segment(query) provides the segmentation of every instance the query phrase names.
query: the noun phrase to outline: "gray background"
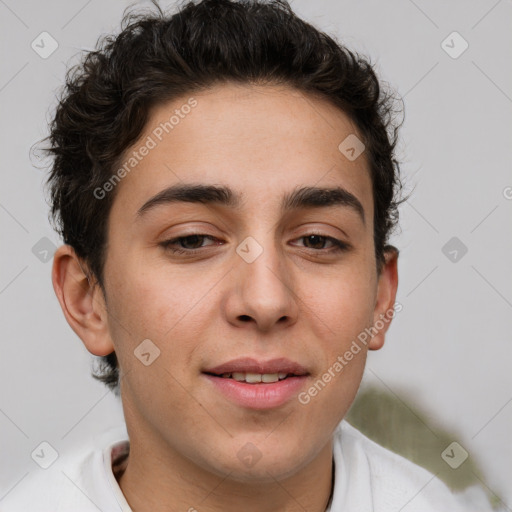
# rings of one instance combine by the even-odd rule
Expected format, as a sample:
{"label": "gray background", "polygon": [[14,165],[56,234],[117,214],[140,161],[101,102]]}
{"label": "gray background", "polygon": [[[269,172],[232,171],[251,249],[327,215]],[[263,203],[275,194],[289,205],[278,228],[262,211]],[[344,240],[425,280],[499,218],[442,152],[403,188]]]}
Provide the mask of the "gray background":
{"label": "gray background", "polygon": [[[456,440],[485,471],[484,486],[501,495],[508,507],[512,507],[512,444],[510,437],[512,422],[511,330],[512,306],[512,174],[510,164],[512,93],[512,1],[461,1],[319,1],[295,0],[292,5],[297,13],[351,47],[371,57],[382,79],[398,89],[405,101],[406,116],[399,152],[407,192],[416,187],[411,199],[401,207],[401,228],[392,241],[400,248],[398,300],[404,309],[396,316],[383,349],[370,354],[364,384],[373,383],[410,400],[437,425],[457,433]],[[42,185],[44,174],[29,158],[29,147],[46,135],[57,88],[62,84],[67,63],[74,62],[80,49],[92,49],[101,33],[116,31],[127,1],[29,1],[0,0],[1,52],[0,84],[2,161],[1,172],[0,217],[3,244],[0,283],[0,308],[2,312],[2,351],[0,361],[0,498],[31,471],[40,471],[29,455],[44,440],[61,452],[123,419],[119,400],[89,376],[91,357],[65,321],[50,283],[51,257],[41,262],[44,236],[57,245],[61,243],[49,225]],[[455,59],[447,54],[441,43],[455,30],[470,44],[467,50]],[[44,60],[30,46],[46,30],[60,45],[53,54]],[[441,250],[453,236],[469,249],[454,263]],[[446,41],[457,52],[462,41]]]}

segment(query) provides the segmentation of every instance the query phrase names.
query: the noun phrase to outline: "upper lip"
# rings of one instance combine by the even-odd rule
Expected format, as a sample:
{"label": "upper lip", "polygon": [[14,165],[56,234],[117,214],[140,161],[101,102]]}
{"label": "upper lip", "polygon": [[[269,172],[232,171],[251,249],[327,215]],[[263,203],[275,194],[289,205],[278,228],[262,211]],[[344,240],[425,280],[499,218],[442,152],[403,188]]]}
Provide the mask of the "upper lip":
{"label": "upper lip", "polygon": [[204,370],[204,373],[209,373],[219,375],[236,372],[245,373],[270,374],[281,373],[285,373],[297,375],[308,375],[306,368],[299,364],[286,358],[278,358],[266,361],[259,361],[253,358],[247,357],[235,359],[214,367]]}

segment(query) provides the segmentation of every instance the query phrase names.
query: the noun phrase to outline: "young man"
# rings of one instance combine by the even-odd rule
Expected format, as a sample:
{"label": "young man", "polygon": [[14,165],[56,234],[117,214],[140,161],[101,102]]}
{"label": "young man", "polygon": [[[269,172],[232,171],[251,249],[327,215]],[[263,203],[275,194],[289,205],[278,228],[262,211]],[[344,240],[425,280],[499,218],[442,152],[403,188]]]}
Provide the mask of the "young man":
{"label": "young man", "polygon": [[394,157],[397,129],[391,122],[391,96],[383,94],[370,64],[296,17],[287,4],[206,0],[185,6],[176,14],[125,18],[121,35],[109,39],[70,74],[50,131],[51,151],[55,157],[50,179],[53,214],[65,243],[54,255],[53,284],[67,321],[91,353],[104,359],[100,379],[121,395],[127,431],[64,457],[40,476],[19,485],[1,504],[2,511],[247,511],[462,511],[455,496],[433,475],[370,441],[343,420],[359,388],[368,350],[380,350],[396,308],[398,250],[386,243],[397,218],[399,167]]}

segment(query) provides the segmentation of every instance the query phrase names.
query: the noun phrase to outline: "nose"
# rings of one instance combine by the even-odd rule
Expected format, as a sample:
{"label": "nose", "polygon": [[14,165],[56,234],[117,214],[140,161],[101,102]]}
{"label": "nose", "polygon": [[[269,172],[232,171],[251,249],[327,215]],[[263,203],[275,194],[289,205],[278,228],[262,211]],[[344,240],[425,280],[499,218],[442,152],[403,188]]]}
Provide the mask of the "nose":
{"label": "nose", "polygon": [[273,329],[289,327],[297,321],[299,307],[297,294],[294,289],[293,273],[284,253],[269,236],[260,236],[259,241],[250,236],[238,246],[237,250],[235,267],[230,274],[232,284],[226,305],[226,312],[229,322],[239,327],[246,324],[254,324],[259,331],[269,332]]}

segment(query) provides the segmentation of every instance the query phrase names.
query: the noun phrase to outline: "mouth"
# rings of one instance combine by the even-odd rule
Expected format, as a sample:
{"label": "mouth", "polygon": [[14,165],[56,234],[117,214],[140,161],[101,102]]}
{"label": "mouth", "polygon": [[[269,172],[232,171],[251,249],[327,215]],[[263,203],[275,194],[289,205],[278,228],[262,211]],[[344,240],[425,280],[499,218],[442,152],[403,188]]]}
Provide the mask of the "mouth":
{"label": "mouth", "polygon": [[249,372],[229,372],[218,374],[208,372],[204,372],[205,374],[226,379],[231,379],[240,382],[244,382],[250,384],[269,383],[273,383],[284,380],[288,378],[302,376],[296,374],[284,372],[272,373],[264,373],[264,374]]}
{"label": "mouth", "polygon": [[242,357],[224,363],[212,368],[203,369],[203,372],[214,376],[218,376],[226,378],[232,378],[235,380],[250,382],[276,382],[289,376],[303,376],[309,373],[306,368],[298,363],[285,358],[277,358],[267,361],[262,361],[249,357]]}
{"label": "mouth", "polygon": [[264,363],[251,358],[240,358],[203,371],[202,374],[212,387],[214,393],[221,396],[236,406],[248,409],[269,409],[281,407],[290,402],[303,389],[307,382],[310,374],[305,367],[285,358],[275,359]]}

